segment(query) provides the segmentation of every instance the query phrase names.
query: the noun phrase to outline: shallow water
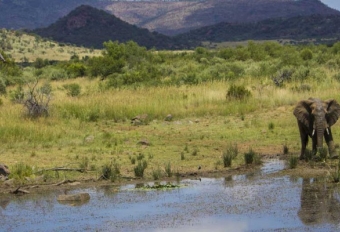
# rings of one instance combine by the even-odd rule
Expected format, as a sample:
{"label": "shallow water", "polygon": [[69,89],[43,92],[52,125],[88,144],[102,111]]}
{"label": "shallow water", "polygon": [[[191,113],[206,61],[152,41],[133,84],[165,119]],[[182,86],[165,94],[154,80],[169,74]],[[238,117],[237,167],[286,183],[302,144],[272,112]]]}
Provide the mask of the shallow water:
{"label": "shallow water", "polygon": [[10,199],[0,199],[0,218],[1,224],[0,231],[122,231],[271,231],[284,229],[286,231],[296,230],[301,231],[331,231],[340,230],[340,193],[339,188],[328,188],[320,181],[313,179],[292,178],[288,176],[282,177],[270,177],[270,174],[282,169],[284,165],[282,161],[270,160],[265,163],[261,170],[251,175],[241,175],[217,178],[203,178],[199,180],[184,180],[178,183],[184,187],[174,189],[145,191],[137,189],[135,185],[124,185],[117,191],[113,188],[93,188],[74,190],[67,193],[82,192],[88,192],[91,197],[90,201],[82,205],[74,206],[59,204],[56,199],[61,192],[47,193],[43,195],[32,195],[20,196]]}

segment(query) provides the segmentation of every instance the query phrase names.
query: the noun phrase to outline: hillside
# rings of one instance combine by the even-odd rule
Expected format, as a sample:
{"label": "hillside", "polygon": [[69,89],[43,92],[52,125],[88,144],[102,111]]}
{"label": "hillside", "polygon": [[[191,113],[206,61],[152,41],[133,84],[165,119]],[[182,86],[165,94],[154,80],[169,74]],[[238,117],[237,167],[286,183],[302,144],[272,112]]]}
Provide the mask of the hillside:
{"label": "hillside", "polygon": [[222,23],[193,30],[191,32],[179,35],[175,38],[179,40],[208,41],[213,42],[236,41],[249,40],[251,39],[256,40],[285,39],[292,39],[297,40],[314,38],[315,39],[325,39],[323,38],[333,39],[340,38],[340,15],[330,15],[326,16],[320,15],[313,15],[309,16],[299,16],[286,19],[282,18],[270,19],[258,22],[241,24]]}
{"label": "hillside", "polygon": [[2,0],[0,3],[0,28],[17,29],[32,29],[46,27],[68,14],[77,7],[84,4],[108,11],[109,12],[122,20],[131,24],[167,35],[174,35],[202,27],[216,24],[222,22],[236,23],[261,21],[262,20],[275,17],[291,17],[317,14],[324,15],[339,14],[339,12],[328,7],[318,0],[209,0],[159,1],[161,0],[139,1],[123,1],[101,0],[70,0],[66,1],[54,0]]}
{"label": "hillside", "polygon": [[213,25],[221,22],[238,23],[246,23],[260,21],[266,19],[282,17],[287,18],[297,16],[303,16],[317,14],[324,15],[339,14],[339,12],[326,6],[318,0],[223,0],[207,0],[203,1],[190,1],[168,2],[141,2],[137,1],[131,2],[125,2],[117,1],[106,7],[111,13],[125,21],[136,25],[168,35],[174,35],[209,25]]}
{"label": "hillside", "polygon": [[48,27],[33,30],[33,32],[43,37],[50,38],[58,42],[69,43],[87,47],[102,48],[103,42],[111,40],[114,41],[125,42],[132,40],[139,44],[140,46],[144,46],[148,48],[165,49],[178,49],[189,48],[188,44],[183,44],[177,43],[174,39],[156,32],[150,32],[146,29],[142,29],[125,22],[114,16],[102,10],[99,10],[90,6],[83,5],[78,7],[67,15]]}

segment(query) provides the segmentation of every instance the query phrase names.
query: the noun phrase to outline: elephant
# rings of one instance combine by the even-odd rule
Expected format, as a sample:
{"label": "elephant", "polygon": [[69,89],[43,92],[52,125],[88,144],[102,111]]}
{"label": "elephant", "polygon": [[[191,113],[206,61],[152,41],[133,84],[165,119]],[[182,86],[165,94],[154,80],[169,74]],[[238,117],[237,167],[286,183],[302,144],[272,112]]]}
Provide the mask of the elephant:
{"label": "elephant", "polygon": [[303,100],[298,102],[293,112],[297,120],[300,134],[301,142],[301,148],[300,159],[304,159],[306,147],[308,143],[308,137],[312,137],[312,146],[313,154],[316,154],[317,150],[318,149],[323,147],[323,138],[324,136],[328,147],[330,157],[337,157],[338,155],[335,149],[333,138],[331,131],[331,126],[335,124],[338,119],[340,115],[340,106],[336,100],[332,99],[324,101],[320,99],[316,98],[310,98],[307,100]]}

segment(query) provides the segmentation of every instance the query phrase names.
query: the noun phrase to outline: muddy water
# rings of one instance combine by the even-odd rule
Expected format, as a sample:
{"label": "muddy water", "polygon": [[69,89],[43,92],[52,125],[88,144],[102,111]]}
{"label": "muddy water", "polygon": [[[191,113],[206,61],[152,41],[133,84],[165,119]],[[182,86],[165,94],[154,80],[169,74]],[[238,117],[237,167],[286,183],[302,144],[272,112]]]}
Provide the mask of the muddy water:
{"label": "muddy water", "polygon": [[111,188],[94,188],[75,190],[67,193],[82,192],[88,192],[91,197],[90,201],[82,205],[67,205],[59,204],[56,199],[61,192],[46,193],[46,195],[30,195],[6,199],[0,199],[0,231],[278,231],[333,231],[340,230],[340,192],[339,187],[329,188],[322,181],[311,179],[292,178],[288,176],[274,178],[271,174],[283,168],[283,162],[276,160],[272,160],[265,163],[262,169],[253,174],[223,177],[214,179],[206,178],[199,180],[184,180],[179,183],[182,187],[168,190],[157,190],[147,191],[139,189],[136,185],[123,185],[119,190]]}

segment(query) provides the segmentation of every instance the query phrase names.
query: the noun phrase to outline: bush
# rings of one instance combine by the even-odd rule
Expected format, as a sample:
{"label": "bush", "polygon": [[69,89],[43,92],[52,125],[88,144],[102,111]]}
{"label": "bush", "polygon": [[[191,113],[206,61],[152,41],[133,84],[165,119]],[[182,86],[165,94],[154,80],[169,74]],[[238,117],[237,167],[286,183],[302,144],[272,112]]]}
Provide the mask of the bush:
{"label": "bush", "polygon": [[249,152],[245,153],[244,155],[245,163],[246,165],[256,163],[254,162],[256,159],[256,153],[251,149],[250,148]]}
{"label": "bush", "polygon": [[8,177],[18,179],[23,179],[23,178],[31,176],[33,174],[33,170],[31,166],[28,165],[21,162],[16,164],[12,167],[10,176]]}
{"label": "bush", "polygon": [[289,168],[292,169],[296,168],[298,163],[298,157],[294,156],[290,156],[289,161]]}
{"label": "bush", "polygon": [[114,162],[113,164],[112,162],[104,165],[101,170],[100,177],[101,179],[110,180],[113,182],[117,180],[118,177],[119,179],[120,173],[120,166],[116,163]]}
{"label": "bush", "polygon": [[81,86],[79,84],[73,83],[71,84],[67,84],[63,85],[64,89],[66,89],[68,97],[69,96],[75,97],[80,95],[81,90]]}
{"label": "bush", "polygon": [[241,86],[231,85],[228,90],[226,97],[228,99],[232,99],[243,100],[251,96],[251,92],[248,90],[243,86]]}
{"label": "bush", "polygon": [[230,167],[232,163],[232,160],[236,157],[238,153],[238,149],[237,144],[234,145],[230,144],[225,150],[223,153],[223,161],[224,167]]}
{"label": "bush", "polygon": [[162,172],[160,168],[158,167],[157,169],[152,171],[152,175],[154,180],[159,180],[162,176]]}
{"label": "bush", "polygon": [[171,177],[173,173],[172,174],[171,163],[170,162],[166,164],[165,167],[165,171],[167,175],[167,177]]}
{"label": "bush", "polygon": [[143,177],[144,175],[144,171],[147,167],[147,163],[144,159],[143,161],[138,161],[138,163],[136,167],[134,168],[134,172],[136,177]]}

